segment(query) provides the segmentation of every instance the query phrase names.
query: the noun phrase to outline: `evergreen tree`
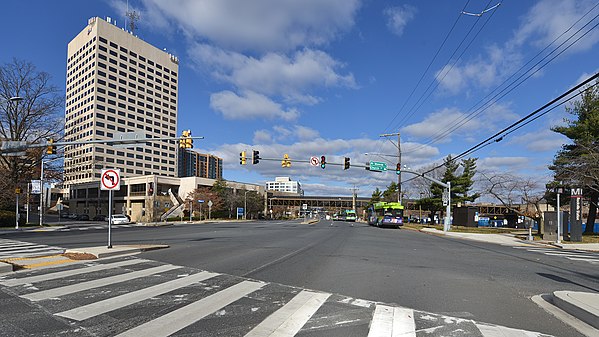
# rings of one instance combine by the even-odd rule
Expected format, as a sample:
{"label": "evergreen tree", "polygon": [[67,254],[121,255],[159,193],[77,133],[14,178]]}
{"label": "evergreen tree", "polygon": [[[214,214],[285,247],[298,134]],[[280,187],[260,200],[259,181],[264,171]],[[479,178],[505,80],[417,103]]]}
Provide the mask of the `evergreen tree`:
{"label": "evergreen tree", "polygon": [[571,143],[563,145],[554,158],[553,164],[549,167],[554,173],[554,182],[548,185],[553,186],[557,182],[563,182],[564,186],[575,187],[582,187],[584,196],[590,200],[590,204],[587,222],[585,233],[592,233],[597,214],[597,204],[599,200],[599,90],[596,86],[589,88],[582,93],[581,100],[575,102],[572,107],[567,107],[566,111],[577,118],[564,120],[566,125],[553,127],[552,130],[569,138]]}
{"label": "evergreen tree", "polygon": [[382,197],[383,201],[390,202],[397,202],[397,195],[398,187],[397,183],[393,182],[391,182],[387,189],[382,193]]}

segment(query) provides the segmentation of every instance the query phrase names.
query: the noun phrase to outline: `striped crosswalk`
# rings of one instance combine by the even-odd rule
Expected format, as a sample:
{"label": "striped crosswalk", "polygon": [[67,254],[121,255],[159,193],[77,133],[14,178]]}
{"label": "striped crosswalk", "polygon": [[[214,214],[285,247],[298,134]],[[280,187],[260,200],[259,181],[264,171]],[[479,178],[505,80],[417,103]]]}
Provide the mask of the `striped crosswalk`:
{"label": "striped crosswalk", "polygon": [[65,249],[63,248],[45,245],[19,241],[7,239],[0,239],[0,259],[7,258],[18,258],[23,257],[42,256],[59,254],[64,253]]}
{"label": "striped crosswalk", "polygon": [[583,261],[588,262],[592,264],[599,264],[599,253],[571,250],[563,250],[555,248],[535,247],[513,247],[519,249],[524,249],[530,252],[540,253],[548,256],[557,257],[561,257],[569,260],[578,261]]}
{"label": "striped crosswalk", "polygon": [[544,336],[539,334],[418,311],[393,305],[362,300],[325,292],[303,289],[180,266],[129,256],[83,262],[46,269],[23,271],[0,277],[0,286],[4,292],[31,301],[56,317],[71,322],[63,334],[72,333],[74,327],[96,336],[168,336],[172,335],[231,336],[244,336],[248,337],[309,335],[314,336],[347,336],[347,329],[351,329],[353,335],[376,337],[411,336],[439,336],[436,331],[450,336],[497,336],[505,332],[522,332],[521,336]]}

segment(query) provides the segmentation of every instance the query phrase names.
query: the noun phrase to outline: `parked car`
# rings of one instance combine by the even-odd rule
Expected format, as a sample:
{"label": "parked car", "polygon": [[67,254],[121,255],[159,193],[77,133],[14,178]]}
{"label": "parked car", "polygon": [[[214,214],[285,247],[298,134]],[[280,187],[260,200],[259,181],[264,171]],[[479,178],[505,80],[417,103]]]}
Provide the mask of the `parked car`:
{"label": "parked car", "polygon": [[105,215],[100,214],[95,216],[94,216],[93,220],[96,221],[107,221],[107,216]]}
{"label": "parked car", "polygon": [[68,218],[73,219],[77,219],[78,215],[73,213],[74,214],[69,214]]}
{"label": "parked car", "polygon": [[61,212],[60,214],[60,218],[70,218],[70,214],[67,212]]}
{"label": "parked car", "polygon": [[76,220],[82,220],[86,221],[89,220],[89,216],[86,214],[81,214],[77,216]]}
{"label": "parked car", "polygon": [[122,214],[114,214],[116,215],[112,215],[111,222],[113,224],[129,224],[130,222],[129,218],[126,215]]}

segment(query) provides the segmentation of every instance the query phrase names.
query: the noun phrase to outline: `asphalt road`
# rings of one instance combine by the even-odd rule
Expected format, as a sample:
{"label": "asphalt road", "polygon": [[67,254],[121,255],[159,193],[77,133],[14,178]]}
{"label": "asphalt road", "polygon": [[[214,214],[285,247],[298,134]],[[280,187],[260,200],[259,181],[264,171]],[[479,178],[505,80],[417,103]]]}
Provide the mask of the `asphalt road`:
{"label": "asphalt road", "polygon": [[[442,237],[408,230],[380,229],[357,223],[322,221],[314,225],[302,224],[296,221],[259,221],[240,223],[219,223],[199,225],[181,225],[151,228],[123,228],[113,231],[113,244],[150,243],[168,244],[172,248],[142,253],[143,258],[237,276],[396,304],[404,307],[561,336],[580,336],[576,331],[544,311],[530,300],[531,296],[558,290],[599,291],[599,272],[594,264],[584,261],[573,261],[560,256],[552,256],[511,247]],[[0,237],[71,248],[104,245],[107,240],[105,231],[73,231],[68,232],[22,233],[4,234]]]}

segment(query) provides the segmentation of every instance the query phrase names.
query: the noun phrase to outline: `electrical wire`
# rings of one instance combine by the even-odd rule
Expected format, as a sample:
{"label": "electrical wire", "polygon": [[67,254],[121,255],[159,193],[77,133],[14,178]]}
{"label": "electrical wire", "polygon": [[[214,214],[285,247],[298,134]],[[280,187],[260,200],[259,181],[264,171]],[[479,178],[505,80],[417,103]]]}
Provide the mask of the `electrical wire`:
{"label": "electrical wire", "polygon": [[[450,159],[450,161],[455,161],[462,158],[467,155],[477,151],[482,148],[494,143],[501,141],[506,136],[544,115],[559,106],[560,106],[581,94],[592,87],[596,86],[597,84],[592,85],[584,90],[553,107],[547,111],[543,112],[546,109],[558,102],[578,89],[590,83],[590,82],[599,78],[599,72],[598,72],[554,99],[517,121],[474,146]],[[436,166],[420,174],[422,175],[429,173],[445,165],[445,163]],[[415,177],[403,182],[406,183],[416,178]]]}
{"label": "electrical wire", "polygon": [[[557,55],[552,58],[541,67],[536,68],[540,63],[556,51],[567,42],[575,36],[599,16],[599,13],[573,34],[556,47],[549,53],[523,73],[517,78],[487,101],[478,108],[476,107],[509,81],[517,74],[552,45],[568,32],[599,5],[599,3],[597,3],[566,30],[552,41],[521,67],[483,98],[471,107],[468,111],[472,111],[467,115],[453,122],[450,126],[439,133],[428,141],[405,153],[414,152],[428,145],[444,138],[454,131],[458,129],[474,118],[478,116],[496,103],[496,102],[510,93],[525,81],[543,68],[554,59],[560,55],[572,45],[593,30],[597,25],[593,27],[563,50]],[[533,69],[534,73],[530,74],[523,80],[511,88],[510,87],[524,76]]]}

